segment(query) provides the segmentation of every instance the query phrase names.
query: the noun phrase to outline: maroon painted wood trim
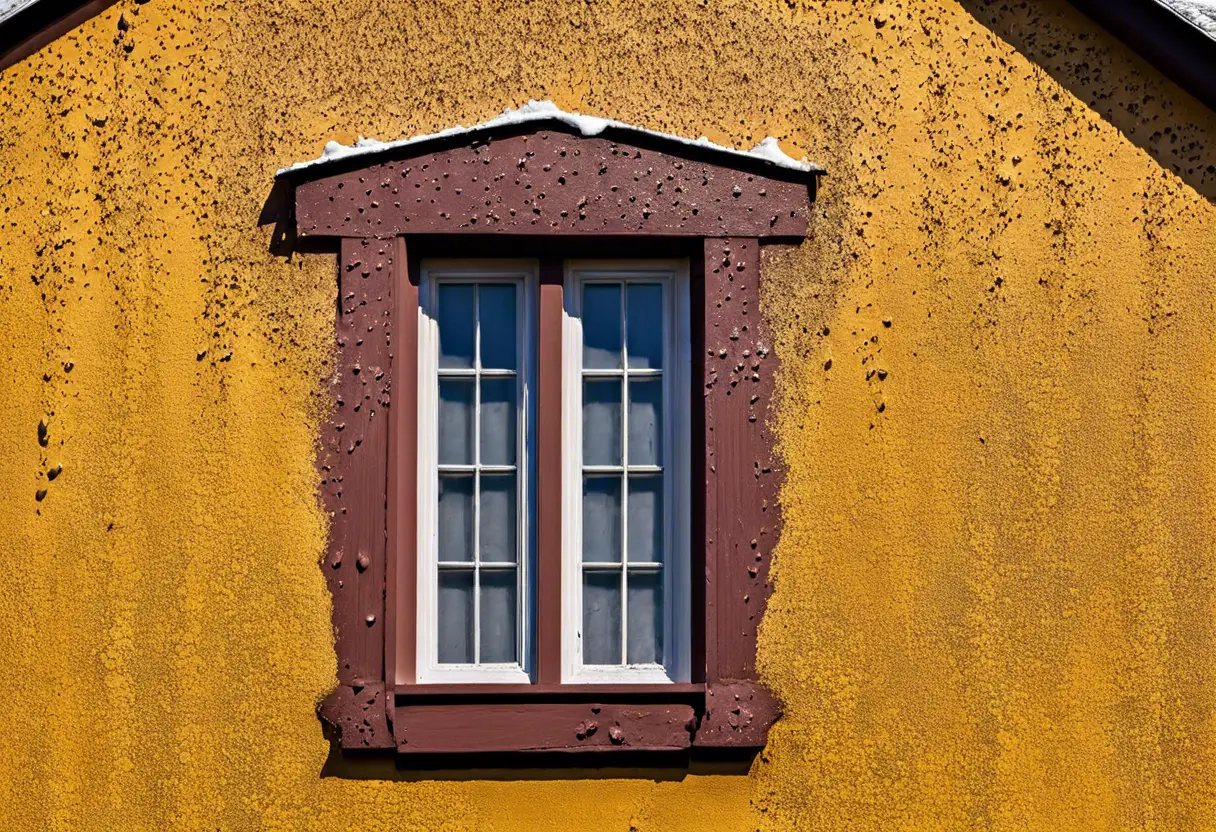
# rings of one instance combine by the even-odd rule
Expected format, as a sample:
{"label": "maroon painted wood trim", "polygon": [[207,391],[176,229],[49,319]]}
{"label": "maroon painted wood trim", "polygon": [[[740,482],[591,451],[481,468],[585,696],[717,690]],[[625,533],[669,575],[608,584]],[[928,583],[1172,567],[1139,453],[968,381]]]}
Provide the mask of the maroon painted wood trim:
{"label": "maroon painted wood trim", "polygon": [[383,681],[362,685],[341,685],[322,702],[318,709],[321,719],[336,730],[340,747],[345,750],[360,750],[391,749],[396,746],[387,714],[391,704],[386,696]]}
{"label": "maroon painted wood trim", "polygon": [[564,685],[560,683],[539,683],[533,684],[428,684],[398,685],[395,692],[397,697],[404,701],[436,697],[469,698],[487,699],[526,696],[566,696],[580,699],[610,697],[627,697],[639,702],[651,699],[678,698],[692,700],[704,697],[707,687],[701,683],[653,684],[592,684]]}
{"label": "maroon painted wood trim", "polygon": [[767,688],[755,681],[723,682],[709,685],[706,690],[705,706],[695,738],[696,747],[703,748],[759,749],[765,746],[769,729],[781,715],[781,705]]}
{"label": "maroon painted wood trim", "polygon": [[[384,725],[386,516],[390,367],[391,278],[397,263],[394,240],[342,240],[339,258],[339,305],[337,323],[338,362],[331,419],[324,428],[319,461],[322,501],[331,518],[329,550],[324,569],[333,600],[333,623],[340,686],[321,707],[322,717],[341,729],[344,747],[391,747],[392,739],[380,728],[356,736],[342,728],[349,724],[350,708],[358,706],[358,724]],[[378,689],[379,718],[366,717],[362,692]]]}
{"label": "maroon painted wood trim", "polygon": [[399,752],[405,754],[455,754],[504,752],[605,751],[679,751],[689,748],[696,725],[696,716],[691,706],[682,704],[631,705],[584,703],[492,704],[420,705],[399,709],[396,730]]}
{"label": "maroon painted wood trim", "polygon": [[[704,240],[704,434],[706,598],[705,602],[707,698],[713,702],[715,689],[726,689],[748,702],[749,719],[711,718],[706,743],[747,746],[760,742],[779,711],[773,698],[758,689],[756,667],[757,630],[771,590],[768,578],[771,551],[780,531],[780,511],[777,498],[781,481],[769,421],[777,362],[759,310],[760,250],[758,239],[736,237]],[[745,698],[735,683],[751,683]]]}
{"label": "maroon painted wood trim", "polygon": [[544,258],[540,264],[538,331],[537,436],[537,562],[536,675],[538,685],[557,685],[561,683],[562,573],[562,448],[563,264],[560,259]]}
{"label": "maroon painted wood trim", "polygon": [[[114,4],[117,0],[92,0],[88,2],[50,2],[44,0],[22,11],[0,24],[0,71],[28,57]],[[119,38],[124,36],[120,29]]]}
{"label": "maroon painted wood trim", "polygon": [[692,682],[705,683],[707,676],[706,647],[706,590],[708,577],[706,558],[705,454],[699,450],[705,448],[705,402],[704,387],[696,380],[704,378],[707,360],[705,341],[705,263],[702,244],[701,256],[690,257],[690,390],[690,498],[690,579],[692,583],[690,600],[691,626],[690,630],[691,678]]}
{"label": "maroon painted wood trim", "polygon": [[[776,499],[780,482],[768,420],[776,363],[759,314],[760,247],[758,238],[706,238],[703,263],[693,269],[693,292],[703,311],[692,333],[704,382],[695,409],[694,442],[706,449],[694,472],[705,487],[694,503],[705,581],[703,598],[693,606],[701,614],[705,685],[568,687],[560,685],[560,639],[539,639],[537,685],[412,686],[416,583],[417,284],[409,272],[405,240],[342,240],[340,259],[339,368],[333,421],[327,428],[322,452],[323,494],[333,519],[327,574],[332,592],[341,687],[321,706],[322,717],[340,729],[342,748],[396,748],[404,753],[719,748],[760,748],[781,707],[755,676],[756,631],[768,596],[768,557],[781,525]],[[539,525],[538,626],[541,632],[560,632],[560,458],[562,262],[542,261],[539,355]],[[570,729],[585,721],[588,699],[599,699],[627,741],[595,740]],[[384,592],[390,568],[395,594],[393,639],[384,637]],[[399,379],[397,408],[388,408],[393,377]],[[395,679],[394,696],[385,697],[385,677]]]}
{"label": "maroon painted wood trim", "polygon": [[438,150],[297,182],[295,190],[295,213],[298,236],[387,237],[403,234],[469,233],[482,234],[610,235],[804,237],[807,231],[814,177],[808,174],[796,182],[774,171],[766,174],[598,137],[585,137],[556,130],[541,130],[534,133],[473,141]]}
{"label": "maroon painted wood trim", "polygon": [[[333,598],[340,687],[319,707],[323,718],[339,729],[343,749],[391,748],[409,754],[521,751],[754,749],[762,747],[781,706],[756,677],[756,634],[769,594],[769,555],[781,528],[777,497],[780,481],[769,420],[777,362],[759,312],[760,237],[802,236],[809,212],[808,185],[614,143],[547,131],[452,147],[428,162],[384,163],[298,185],[297,206],[314,212],[351,211],[335,234],[340,238],[335,406],[319,454],[323,500],[333,519],[326,573]],[[574,246],[598,246],[618,233],[633,233],[639,254],[650,246],[688,245],[673,238],[702,236],[691,270],[693,371],[703,379],[692,396],[694,463],[692,574],[706,577],[692,588],[694,668],[692,684],[667,686],[562,686],[561,677],[561,498],[562,302],[563,260]],[[545,245],[546,235],[577,234],[546,244],[538,303],[538,547],[536,684],[529,685],[415,685],[416,608],[418,259],[421,251],[383,223],[389,213],[425,233],[424,244],[467,231],[480,246],[504,230],[521,236],[496,238],[512,244]],[[474,195],[493,213],[522,198],[533,213],[493,227],[451,213]],[[392,199],[394,215],[382,200],[400,196],[405,183],[420,185],[424,173],[432,179],[427,197]],[[759,207],[781,203],[799,206],[758,226]],[[580,215],[576,221],[562,205],[575,193],[588,195],[573,202]],[[708,199],[709,211],[691,212],[690,203]]]}
{"label": "maroon painted wood trim", "polygon": [[393,318],[391,357],[392,375],[388,469],[388,561],[386,575],[388,620],[386,624],[386,678],[399,685],[415,679],[415,653],[417,581],[416,549],[417,527],[418,312],[419,298],[415,270],[411,269],[405,238],[396,238],[394,264],[403,264],[403,268],[394,270],[392,290]]}

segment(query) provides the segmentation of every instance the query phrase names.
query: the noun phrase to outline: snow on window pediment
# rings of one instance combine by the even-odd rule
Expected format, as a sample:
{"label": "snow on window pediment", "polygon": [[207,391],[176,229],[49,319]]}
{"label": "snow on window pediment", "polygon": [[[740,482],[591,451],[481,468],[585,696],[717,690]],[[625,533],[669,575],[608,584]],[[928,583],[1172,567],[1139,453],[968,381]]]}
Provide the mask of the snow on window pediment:
{"label": "snow on window pediment", "polygon": [[710,152],[741,161],[758,162],[789,171],[814,175],[823,172],[822,167],[805,159],[795,159],[781,150],[775,137],[768,137],[750,150],[741,150],[713,143],[705,137],[691,139],[648,129],[613,120],[563,111],[552,102],[531,100],[517,109],[507,109],[500,116],[470,127],[458,126],[432,133],[389,142],[361,138],[352,146],[329,142],[319,158],[296,163],[277,172],[278,177],[366,155],[379,154],[405,148],[415,149],[435,141],[469,135],[472,139],[483,134],[522,125],[557,122],[574,130],[584,137],[597,136],[610,129]]}

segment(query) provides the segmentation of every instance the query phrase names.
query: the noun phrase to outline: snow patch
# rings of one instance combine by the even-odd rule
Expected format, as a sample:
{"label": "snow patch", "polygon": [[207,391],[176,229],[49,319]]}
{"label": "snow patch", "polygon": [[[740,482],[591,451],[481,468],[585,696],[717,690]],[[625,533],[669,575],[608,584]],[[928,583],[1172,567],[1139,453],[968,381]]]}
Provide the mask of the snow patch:
{"label": "snow patch", "polygon": [[0,0],[0,23],[15,15],[27,7],[32,5],[38,0]]}
{"label": "snow patch", "polygon": [[804,159],[794,159],[781,150],[775,137],[768,137],[749,152],[716,144],[706,138],[690,139],[644,128],[613,120],[563,111],[550,101],[531,101],[516,109],[509,108],[497,117],[470,127],[457,126],[434,133],[388,142],[360,137],[352,147],[331,141],[327,144],[319,158],[294,164],[277,172],[278,176],[350,158],[408,147],[455,136],[544,121],[556,121],[566,125],[586,137],[598,136],[608,128],[645,135],[732,156],[762,161],[781,168],[803,172],[822,172],[823,168]]}
{"label": "snow patch", "polygon": [[1216,40],[1216,0],[1157,0],[1160,4],[1165,6],[1212,38]]}

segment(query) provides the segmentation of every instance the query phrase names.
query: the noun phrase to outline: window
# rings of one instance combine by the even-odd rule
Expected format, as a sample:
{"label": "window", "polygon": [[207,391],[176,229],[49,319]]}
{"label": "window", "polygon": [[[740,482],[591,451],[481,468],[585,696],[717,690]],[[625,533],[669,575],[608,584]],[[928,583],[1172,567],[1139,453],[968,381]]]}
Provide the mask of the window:
{"label": "window", "polygon": [[566,263],[563,395],[563,455],[566,489],[563,499],[563,680],[569,682],[688,682],[690,592],[689,563],[689,369],[688,264],[684,262],[575,261]]}
{"label": "window", "polygon": [[[567,261],[565,289],[562,457],[568,489],[562,495],[563,538],[562,579],[561,633],[536,633],[536,640],[557,639],[567,659],[563,683],[663,683],[689,680],[689,370],[688,265],[681,261]],[[533,261],[424,261],[420,281],[418,468],[419,532],[418,683],[527,683],[532,681],[534,617],[535,434],[533,393],[537,265]]]}
{"label": "window", "polygon": [[419,510],[419,682],[529,681],[530,575],[533,567],[530,506],[533,494],[530,443],[534,405],[530,403],[536,265],[502,262],[487,264],[450,262],[423,265],[420,291],[418,488]]}
{"label": "window", "polygon": [[365,146],[280,172],[293,189],[292,226],[308,251],[337,250],[339,283],[333,416],[324,428],[318,459],[324,503],[332,518],[325,574],[331,592],[339,686],[319,707],[344,750],[375,749],[412,756],[536,752],[755,752],[780,711],[755,671],[756,637],[769,592],[768,567],[780,526],[778,467],[767,422],[776,364],[760,308],[761,248],[804,238],[819,169],[782,158],[770,144],[757,156],[533,106],[511,118],[398,144]]}

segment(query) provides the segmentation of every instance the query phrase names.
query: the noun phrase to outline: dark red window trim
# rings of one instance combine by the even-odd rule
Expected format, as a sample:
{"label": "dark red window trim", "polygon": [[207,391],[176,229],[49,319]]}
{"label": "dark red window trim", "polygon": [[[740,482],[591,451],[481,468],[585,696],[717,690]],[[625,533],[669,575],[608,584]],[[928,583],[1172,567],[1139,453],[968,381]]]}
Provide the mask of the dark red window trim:
{"label": "dark red window trim", "polygon": [[[556,126],[413,150],[411,154],[312,169],[295,182],[295,219],[300,236],[337,237],[339,252],[338,369],[333,413],[319,458],[324,504],[333,517],[326,571],[331,590],[340,686],[320,707],[321,717],[338,729],[343,750],[382,749],[409,755],[493,754],[523,752],[695,752],[700,749],[753,751],[763,746],[780,706],[758,680],[755,664],[756,633],[769,593],[769,556],[781,528],[777,497],[780,479],[767,420],[777,362],[758,310],[762,244],[795,242],[805,234],[815,176],[718,156],[672,142],[632,143],[574,135]],[[682,256],[690,259],[693,320],[693,449],[693,494],[692,575],[705,575],[693,588],[693,681],[677,685],[565,685],[560,680],[560,639],[539,639],[533,685],[416,685],[414,678],[418,267],[422,256],[533,256],[541,261],[538,356],[538,630],[559,633],[561,552],[561,466],[560,419],[563,259],[623,254],[632,256]]]}

